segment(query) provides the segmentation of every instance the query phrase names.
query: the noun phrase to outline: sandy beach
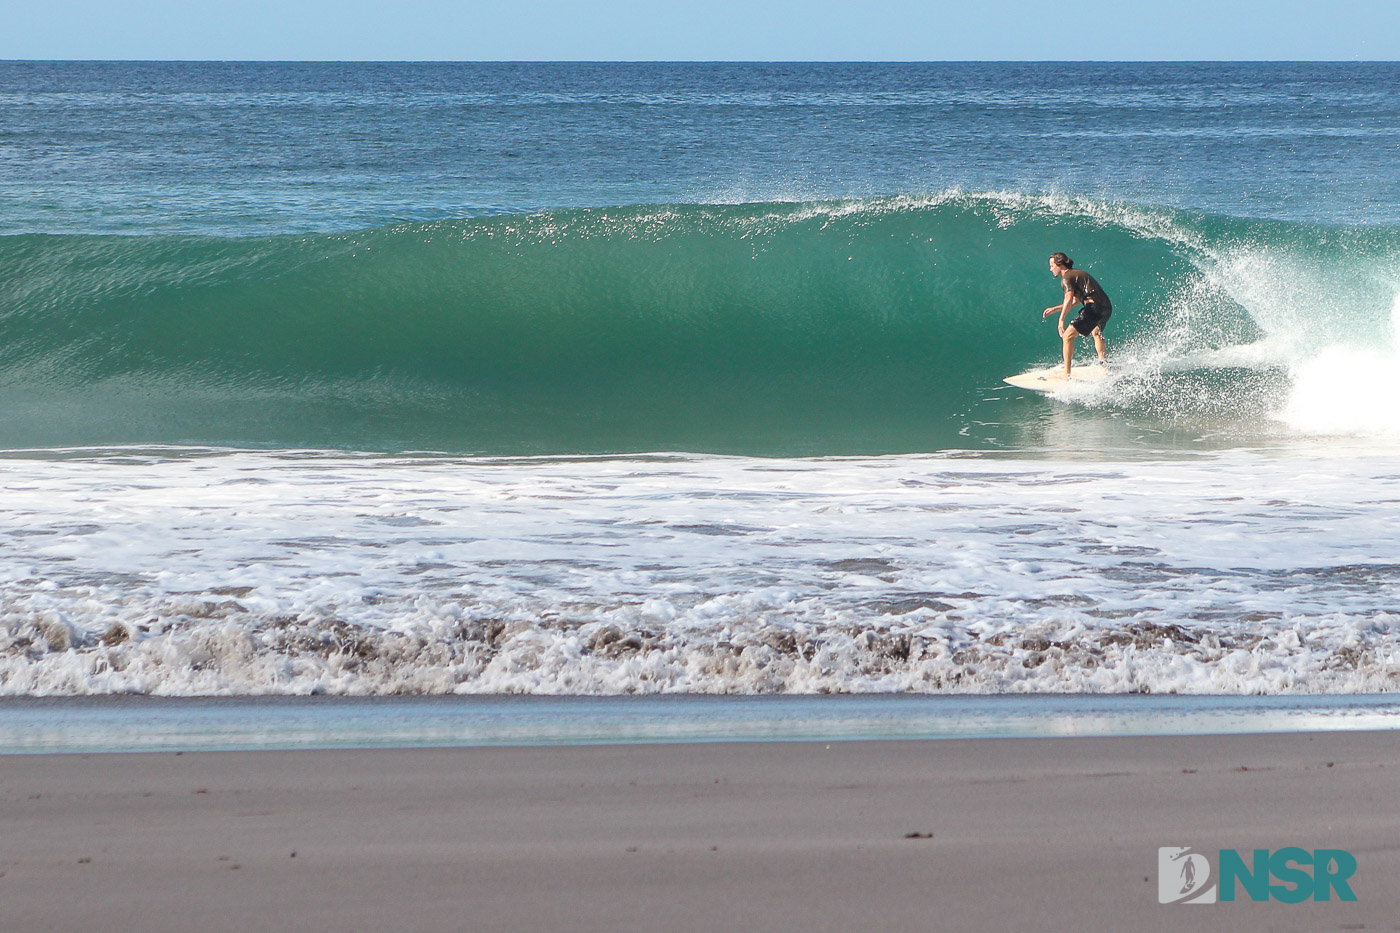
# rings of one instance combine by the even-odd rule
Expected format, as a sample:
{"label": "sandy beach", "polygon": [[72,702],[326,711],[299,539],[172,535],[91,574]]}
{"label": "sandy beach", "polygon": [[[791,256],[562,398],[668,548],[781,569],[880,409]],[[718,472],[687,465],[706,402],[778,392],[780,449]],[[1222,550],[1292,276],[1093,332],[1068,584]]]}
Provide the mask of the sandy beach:
{"label": "sandy beach", "polygon": [[[299,931],[515,930],[523,931],[1186,930],[1398,929],[1400,734],[1393,732],[1215,736],[740,743],[608,746],[7,756],[0,759],[0,928],[4,930]],[[1167,844],[1216,848],[1343,847],[1358,858],[1354,903],[1223,903],[1208,907],[1157,904],[1156,849]]]}

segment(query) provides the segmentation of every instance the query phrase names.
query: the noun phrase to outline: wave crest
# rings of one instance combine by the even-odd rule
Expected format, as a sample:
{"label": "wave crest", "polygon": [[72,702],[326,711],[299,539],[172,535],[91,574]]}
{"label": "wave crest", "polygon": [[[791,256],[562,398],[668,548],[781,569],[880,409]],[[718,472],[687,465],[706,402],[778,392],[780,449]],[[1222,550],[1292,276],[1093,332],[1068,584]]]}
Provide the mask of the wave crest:
{"label": "wave crest", "polygon": [[[927,196],[790,204],[668,205],[580,210],[396,226],[338,234],[257,238],[22,236],[0,240],[0,309],[8,334],[0,359],[0,398],[11,413],[0,442],[8,446],[109,443],[181,443],[417,447],[488,453],[676,449],[769,453],[832,453],[930,449],[968,443],[964,428],[999,377],[1054,357],[1057,341],[1037,312],[1059,295],[1044,267],[1047,253],[1062,249],[1101,277],[1115,300],[1115,350],[1154,376],[1181,360],[1246,344],[1278,354],[1255,365],[1297,366],[1319,350],[1314,314],[1297,313],[1300,277],[1365,343],[1379,302],[1388,309],[1398,238],[1391,228],[1348,230],[1240,220],[1071,198],[949,191]],[[1140,391],[1108,401],[1160,410],[1165,398]]]}

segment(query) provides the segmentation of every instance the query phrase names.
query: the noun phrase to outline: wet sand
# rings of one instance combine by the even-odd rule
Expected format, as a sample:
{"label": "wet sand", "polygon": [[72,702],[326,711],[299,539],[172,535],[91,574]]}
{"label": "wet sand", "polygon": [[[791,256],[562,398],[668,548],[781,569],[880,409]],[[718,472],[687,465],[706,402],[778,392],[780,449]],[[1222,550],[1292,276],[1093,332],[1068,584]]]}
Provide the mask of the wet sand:
{"label": "wet sand", "polygon": [[[0,756],[0,930],[131,931],[624,931],[1165,930],[1400,930],[1400,731],[1268,735],[690,744],[612,746]],[[1216,848],[1344,848],[1357,856],[1356,903],[1250,903],[1166,907],[1157,903],[1156,849],[1169,844]]]}

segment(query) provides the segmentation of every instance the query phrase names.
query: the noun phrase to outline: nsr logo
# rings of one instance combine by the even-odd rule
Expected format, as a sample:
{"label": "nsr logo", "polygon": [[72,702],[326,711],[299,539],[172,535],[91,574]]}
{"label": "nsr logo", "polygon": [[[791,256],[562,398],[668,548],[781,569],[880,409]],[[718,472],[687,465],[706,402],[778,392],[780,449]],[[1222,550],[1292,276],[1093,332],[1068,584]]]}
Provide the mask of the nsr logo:
{"label": "nsr logo", "polygon": [[1235,849],[1219,849],[1216,861],[1218,884],[1213,881],[1211,859],[1204,853],[1190,847],[1159,847],[1159,902],[1165,904],[1235,902],[1237,889],[1241,887],[1252,902],[1266,901],[1271,898],[1284,903],[1296,904],[1307,900],[1330,901],[1334,891],[1339,901],[1355,901],[1356,897],[1347,881],[1357,870],[1357,861],[1349,852],[1339,849],[1319,849],[1311,851],[1295,847],[1282,848],[1272,852],[1266,849],[1253,849],[1252,866],[1246,866],[1244,859]]}

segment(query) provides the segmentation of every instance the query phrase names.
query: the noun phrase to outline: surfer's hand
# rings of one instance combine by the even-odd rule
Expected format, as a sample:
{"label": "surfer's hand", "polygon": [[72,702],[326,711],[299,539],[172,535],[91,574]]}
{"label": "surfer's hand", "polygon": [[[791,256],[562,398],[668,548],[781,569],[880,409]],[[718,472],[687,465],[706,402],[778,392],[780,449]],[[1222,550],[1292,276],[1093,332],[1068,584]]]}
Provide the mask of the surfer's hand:
{"label": "surfer's hand", "polygon": [[1043,319],[1048,317],[1052,314],[1059,310],[1058,307],[1050,307],[1045,309],[1042,315]]}

